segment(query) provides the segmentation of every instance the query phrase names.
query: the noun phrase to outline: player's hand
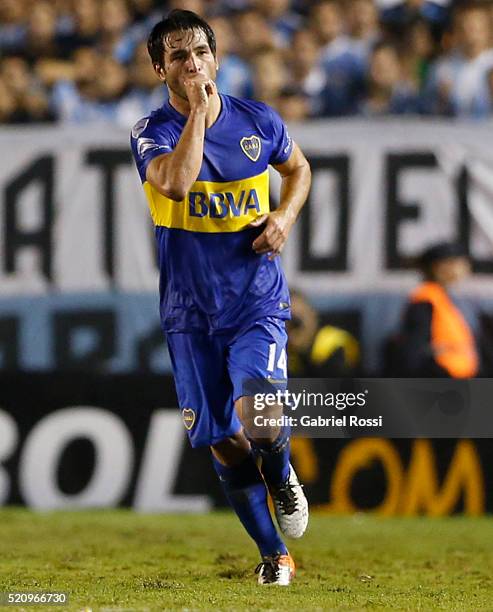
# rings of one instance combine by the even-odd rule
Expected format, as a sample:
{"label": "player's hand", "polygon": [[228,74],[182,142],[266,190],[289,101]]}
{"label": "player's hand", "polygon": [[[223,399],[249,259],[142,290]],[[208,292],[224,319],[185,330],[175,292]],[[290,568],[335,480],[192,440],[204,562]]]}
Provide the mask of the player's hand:
{"label": "player's hand", "polygon": [[264,231],[255,239],[252,245],[253,250],[258,254],[270,253],[269,259],[272,260],[281,253],[284,246],[293,223],[284,211],[274,211],[269,214],[263,215],[251,223],[249,227],[258,227],[265,223]]}
{"label": "player's hand", "polygon": [[206,111],[208,107],[211,96],[215,94],[217,90],[215,83],[203,74],[197,74],[184,80],[184,85],[191,110],[201,110]]}

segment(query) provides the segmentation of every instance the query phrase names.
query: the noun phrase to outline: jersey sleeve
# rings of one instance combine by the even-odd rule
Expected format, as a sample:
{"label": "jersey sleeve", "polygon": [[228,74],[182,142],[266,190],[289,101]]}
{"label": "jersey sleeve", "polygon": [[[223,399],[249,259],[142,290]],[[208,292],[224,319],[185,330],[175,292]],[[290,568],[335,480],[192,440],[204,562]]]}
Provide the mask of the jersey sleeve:
{"label": "jersey sleeve", "polygon": [[142,182],[146,181],[146,169],[153,158],[167,153],[171,153],[176,145],[175,139],[171,131],[167,129],[165,124],[155,124],[149,118],[145,118],[137,122],[132,129],[131,136],[131,147],[135,162]]}
{"label": "jersey sleeve", "polygon": [[271,156],[269,160],[269,164],[276,165],[281,164],[287,161],[291,154],[293,149],[293,142],[282,119],[281,118],[278,113],[271,108],[269,108],[271,118],[272,134],[272,142],[273,144]]}

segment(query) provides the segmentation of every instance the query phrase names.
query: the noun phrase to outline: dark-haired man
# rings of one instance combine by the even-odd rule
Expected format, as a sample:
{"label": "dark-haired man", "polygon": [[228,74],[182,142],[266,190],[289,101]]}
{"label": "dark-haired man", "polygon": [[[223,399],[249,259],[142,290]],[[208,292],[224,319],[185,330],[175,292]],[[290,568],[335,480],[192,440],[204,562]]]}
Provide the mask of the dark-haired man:
{"label": "dark-haired man", "polygon": [[451,289],[470,274],[471,266],[467,252],[461,244],[442,242],[431,245],[423,252],[419,259],[419,266],[424,276],[423,282],[412,292],[403,315],[400,333],[397,339],[399,370],[396,375],[423,377],[473,378],[479,374],[480,360],[480,350],[474,333],[479,327],[479,321],[474,311],[466,308],[464,303],[451,293]]}
{"label": "dark-haired man", "polygon": [[[242,385],[246,379],[269,379],[286,386],[286,334],[284,321],[290,317],[289,296],[279,257],[291,228],[307,196],[310,184],[310,169],[302,152],[292,141],[278,115],[265,104],[218,94],[215,83],[217,65],[214,35],[208,24],[192,12],[175,10],[153,28],[147,44],[156,74],[168,87],[170,101],[132,128],[132,148],[154,221],[159,252],[161,318],[171,356],[180,408],[192,446],[211,446],[213,462],[229,502],[260,550],[262,561],[258,568],[260,584],[288,585],[294,575],[294,563],[273,524],[267,504],[267,487],[271,494],[281,532],[292,537],[300,537],[307,527],[308,511],[306,500],[289,460],[289,431],[286,427],[274,428],[257,438],[243,427],[252,418],[253,398],[246,396]],[[273,165],[282,176],[281,203],[276,211],[269,212],[268,164]],[[262,461],[260,472],[255,459],[260,456]]]}

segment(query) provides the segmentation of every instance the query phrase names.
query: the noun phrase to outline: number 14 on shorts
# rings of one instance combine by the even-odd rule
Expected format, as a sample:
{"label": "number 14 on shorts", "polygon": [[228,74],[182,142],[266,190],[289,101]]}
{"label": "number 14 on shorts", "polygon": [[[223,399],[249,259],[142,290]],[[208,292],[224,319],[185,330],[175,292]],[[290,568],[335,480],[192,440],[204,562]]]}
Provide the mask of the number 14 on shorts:
{"label": "number 14 on shorts", "polygon": [[[274,373],[275,366],[282,373],[284,378],[287,379],[287,357],[285,348],[283,346],[278,356],[277,346],[276,343],[271,343],[269,346],[269,351],[267,368],[267,372]],[[275,361],[277,356],[277,362]]]}

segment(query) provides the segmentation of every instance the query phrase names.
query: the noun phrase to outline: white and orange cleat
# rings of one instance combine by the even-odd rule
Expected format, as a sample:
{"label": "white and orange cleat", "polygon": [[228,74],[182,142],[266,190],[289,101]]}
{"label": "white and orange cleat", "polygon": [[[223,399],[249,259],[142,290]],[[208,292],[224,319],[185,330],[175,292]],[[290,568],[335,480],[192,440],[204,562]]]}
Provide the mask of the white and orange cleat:
{"label": "white and orange cleat", "polygon": [[262,561],[256,568],[255,573],[259,573],[258,580],[258,584],[263,585],[271,585],[288,586],[291,582],[295,575],[295,564],[293,559],[289,553],[285,555],[280,555],[263,557]]}

